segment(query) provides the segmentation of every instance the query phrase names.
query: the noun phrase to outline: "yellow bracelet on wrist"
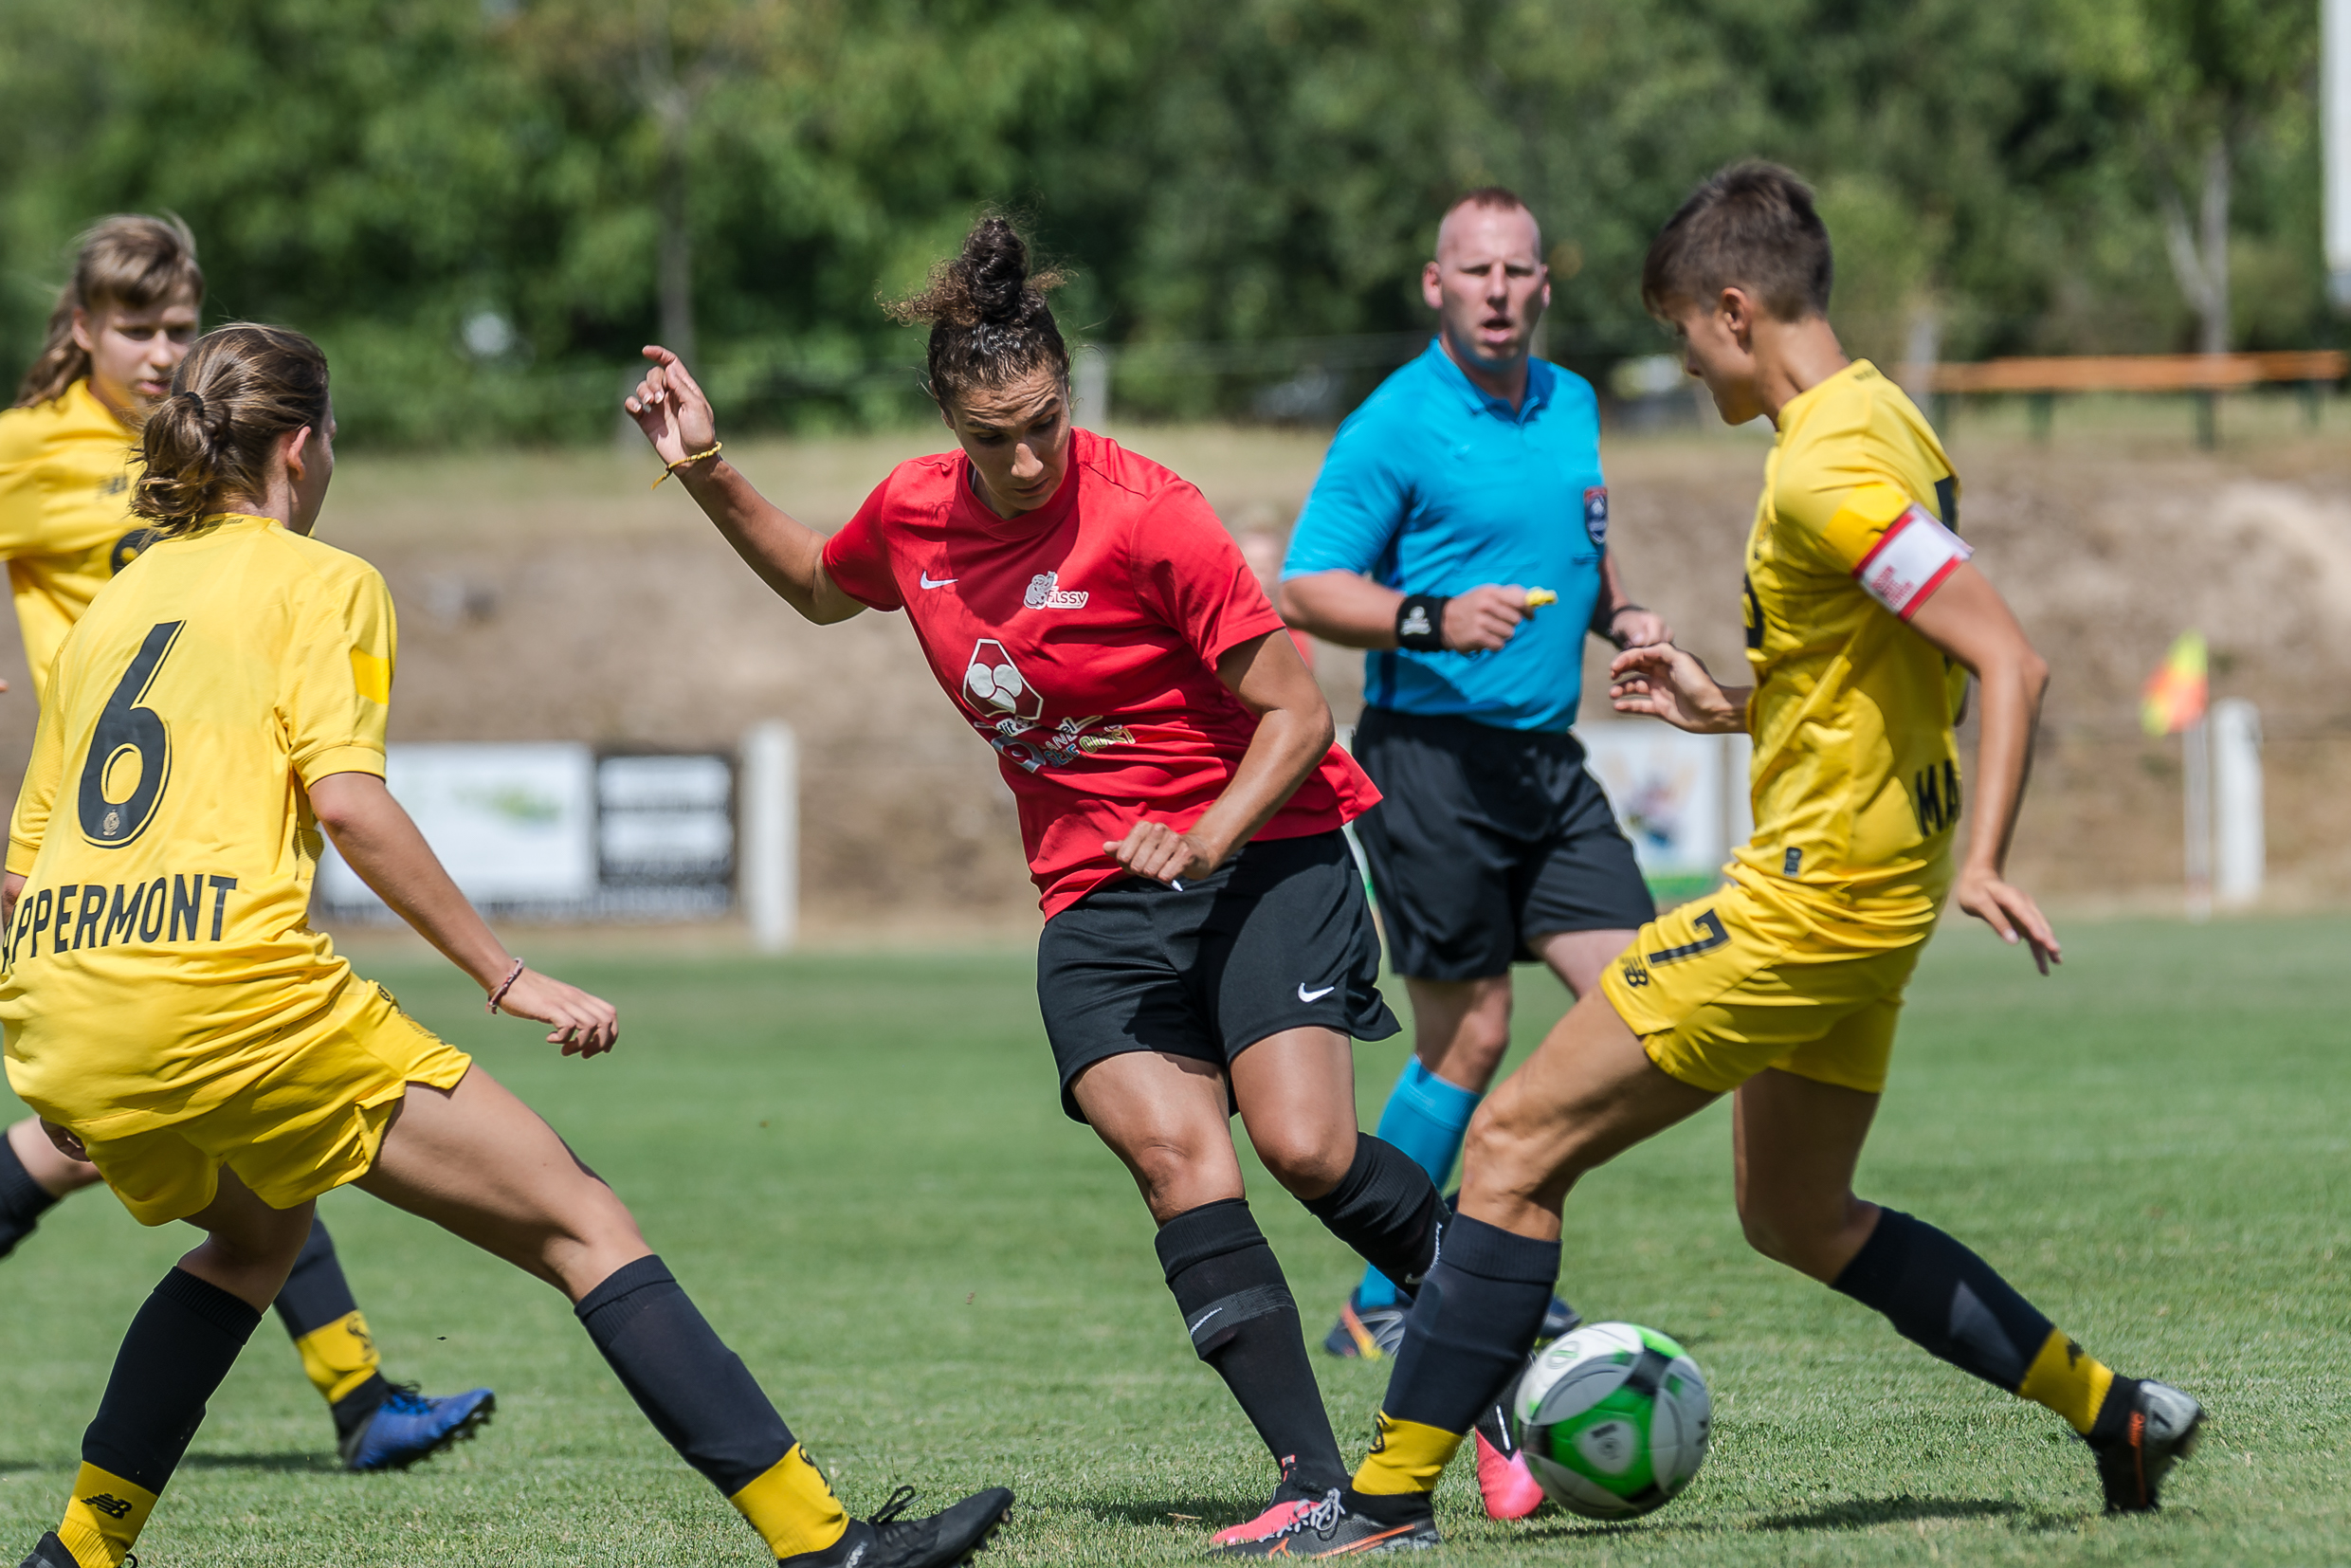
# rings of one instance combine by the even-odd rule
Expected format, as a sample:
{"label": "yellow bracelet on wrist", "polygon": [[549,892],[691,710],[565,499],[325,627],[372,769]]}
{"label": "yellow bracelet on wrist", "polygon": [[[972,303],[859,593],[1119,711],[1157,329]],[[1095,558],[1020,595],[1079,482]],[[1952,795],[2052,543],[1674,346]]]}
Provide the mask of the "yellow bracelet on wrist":
{"label": "yellow bracelet on wrist", "polygon": [[689,454],[666,465],[664,473],[657,478],[650,488],[658,489],[659,485],[679,469],[703,461],[720,453],[722,449],[723,442],[714,441],[711,446],[701,451]]}

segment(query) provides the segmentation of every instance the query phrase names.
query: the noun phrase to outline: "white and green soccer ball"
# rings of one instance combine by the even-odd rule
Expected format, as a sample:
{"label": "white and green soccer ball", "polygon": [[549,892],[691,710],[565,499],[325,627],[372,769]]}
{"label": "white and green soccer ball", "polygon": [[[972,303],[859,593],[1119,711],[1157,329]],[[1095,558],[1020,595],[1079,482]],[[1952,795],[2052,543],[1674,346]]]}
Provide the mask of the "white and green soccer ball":
{"label": "white and green soccer ball", "polygon": [[1647,1514],[1675,1497],[1697,1473],[1707,1452],[1711,1397],[1701,1372],[1677,1342],[1654,1331],[1622,1322],[1584,1325],[1552,1342],[1533,1359],[1511,1393],[1509,1408],[1528,1467],[1545,1494],[1564,1508],[1590,1519],[1617,1520]]}

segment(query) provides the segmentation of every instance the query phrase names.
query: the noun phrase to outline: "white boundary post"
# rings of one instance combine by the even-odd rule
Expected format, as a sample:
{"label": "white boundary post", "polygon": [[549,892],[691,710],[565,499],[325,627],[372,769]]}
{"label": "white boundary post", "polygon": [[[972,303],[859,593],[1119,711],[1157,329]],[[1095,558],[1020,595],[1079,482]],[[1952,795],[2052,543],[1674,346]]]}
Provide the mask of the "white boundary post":
{"label": "white boundary post", "polygon": [[2255,703],[2234,697],[2214,702],[2209,720],[2212,748],[2214,902],[2222,908],[2243,908],[2259,902],[2267,863],[2260,719]]}
{"label": "white boundary post", "polygon": [[1099,433],[1106,428],[1111,415],[1111,364],[1108,352],[1099,344],[1081,344],[1075,355],[1072,374],[1073,423]]}
{"label": "white boundary post", "polygon": [[799,888],[799,769],[796,733],[789,723],[772,720],[748,729],[741,741],[741,857],[738,868],[738,892],[758,952],[775,954],[791,950],[796,939]]}
{"label": "white boundary post", "polygon": [[2212,725],[2209,714],[2198,718],[2181,732],[2183,764],[2184,853],[2187,919],[2192,922],[2205,922],[2213,912],[2213,850],[2214,838],[2212,801]]}

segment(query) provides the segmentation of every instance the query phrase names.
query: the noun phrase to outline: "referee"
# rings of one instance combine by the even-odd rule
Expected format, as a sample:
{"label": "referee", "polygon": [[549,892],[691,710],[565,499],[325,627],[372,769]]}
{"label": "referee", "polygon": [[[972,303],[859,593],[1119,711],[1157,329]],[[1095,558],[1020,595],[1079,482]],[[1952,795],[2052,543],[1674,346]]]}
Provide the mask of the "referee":
{"label": "referee", "polygon": [[[1439,318],[1435,342],[1383,383],[1340,429],[1290,540],[1280,604],[1286,621],[1323,639],[1372,650],[1355,754],[1386,798],[1358,822],[1395,968],[1407,979],[1417,1048],[1382,1110],[1377,1135],[1414,1156],[1442,1184],[1509,1042],[1512,962],[1542,960],[1580,997],[1655,909],[1633,857],[1573,734],[1586,629],[1625,647],[1670,638],[1662,618],[1629,601],[1605,550],[1609,501],[1598,458],[1595,399],[1588,382],[1529,353],[1550,289],[1537,220],[1515,193],[1491,187],[1462,195],[1444,215],[1422,293]],[[1325,1344],[1337,1354],[1377,1356],[1400,1341],[1408,1302],[1377,1272],[1368,1272]],[[1561,1304],[1546,1332],[1562,1332],[1574,1318]]]}

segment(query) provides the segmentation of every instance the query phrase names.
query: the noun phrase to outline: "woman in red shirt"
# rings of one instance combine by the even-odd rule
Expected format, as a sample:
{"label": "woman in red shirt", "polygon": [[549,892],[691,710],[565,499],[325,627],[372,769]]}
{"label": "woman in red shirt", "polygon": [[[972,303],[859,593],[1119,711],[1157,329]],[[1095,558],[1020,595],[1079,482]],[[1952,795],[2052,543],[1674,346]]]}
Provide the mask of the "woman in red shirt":
{"label": "woman in red shirt", "polygon": [[1342,827],[1378,795],[1334,738],[1329,709],[1234,542],[1194,485],[1069,421],[1068,356],[1021,241],[1001,218],[988,218],[897,314],[929,323],[928,381],[958,449],[899,465],[843,530],[827,540],[770,504],[720,457],[711,405],[673,354],[647,347],[653,367],[625,407],[744,560],[802,615],[823,625],[872,609],[904,611],[939,683],[966,720],[1000,756],[1048,921],[1039,946],[1039,997],[1068,1115],[1089,1123],[1132,1173],[1157,1223],[1159,1258],[1197,1352],[1220,1373],[1270,1449],[1283,1477],[1267,1511],[1217,1539],[1240,1546],[1279,1532],[1345,1482],[1281,1268],[1248,1212],[1229,1122],[1235,1107],[1267,1170],[1337,1234],[1393,1278],[1417,1280],[1432,1260],[1443,1204],[1410,1158],[1357,1129],[1350,1038],[1386,1038],[1399,1028],[1376,989],[1377,939]]}

